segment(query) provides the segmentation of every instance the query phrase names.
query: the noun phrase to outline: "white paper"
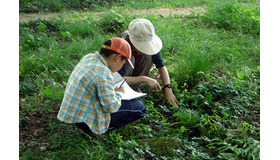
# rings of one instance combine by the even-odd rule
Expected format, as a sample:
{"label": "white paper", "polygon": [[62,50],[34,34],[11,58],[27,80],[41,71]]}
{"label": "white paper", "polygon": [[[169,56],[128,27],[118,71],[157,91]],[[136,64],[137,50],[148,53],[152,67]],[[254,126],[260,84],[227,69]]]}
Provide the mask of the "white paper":
{"label": "white paper", "polygon": [[[144,93],[141,93],[134,91],[125,81],[123,85],[122,85],[124,88],[125,92],[122,98],[122,100],[129,100],[145,96],[148,94]],[[124,80],[118,72],[114,72],[116,73],[113,73],[113,76],[115,83],[114,87],[119,87],[123,81]]]}

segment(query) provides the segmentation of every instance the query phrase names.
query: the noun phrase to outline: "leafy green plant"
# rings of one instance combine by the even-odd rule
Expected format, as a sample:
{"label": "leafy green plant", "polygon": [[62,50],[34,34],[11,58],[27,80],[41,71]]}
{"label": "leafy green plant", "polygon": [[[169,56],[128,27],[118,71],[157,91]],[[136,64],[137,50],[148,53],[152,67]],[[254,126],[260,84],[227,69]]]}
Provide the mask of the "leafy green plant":
{"label": "leafy green plant", "polygon": [[247,136],[247,133],[253,133],[255,130],[252,125],[251,125],[248,123],[243,121],[238,128],[238,129],[242,131],[241,135],[239,136],[243,137]]}
{"label": "leafy green plant", "polygon": [[53,19],[49,20],[41,19],[37,19],[39,20],[27,21],[29,22],[20,23],[20,34],[26,32],[34,32],[36,33],[41,32],[45,33],[49,35],[53,35],[50,33],[52,33],[64,30],[65,28],[65,22],[63,20]]}
{"label": "leafy green plant", "polygon": [[192,141],[186,140],[184,142],[184,149],[186,152],[186,159],[210,159],[210,155],[206,152],[208,150],[206,150],[202,147],[201,146],[195,139],[190,140]]}
{"label": "leafy green plant", "polygon": [[224,139],[226,136],[226,132],[227,128],[225,128],[225,126],[219,121],[222,121],[220,117],[216,115],[214,116],[210,116],[206,114],[204,115],[203,116],[201,122],[200,130],[202,133],[204,135],[210,138],[218,137],[219,138]]}
{"label": "leafy green plant", "polygon": [[21,45],[22,46],[24,50],[36,50],[41,47],[48,47],[48,46],[50,39],[47,35],[43,33],[38,35],[37,34],[33,34],[31,33],[29,34],[25,34],[23,38],[23,41]]}
{"label": "leafy green plant", "polygon": [[64,92],[64,88],[63,88],[59,86],[58,87],[58,83],[54,83],[53,85],[45,86],[44,88],[42,85],[40,90],[42,94],[51,99],[56,100],[62,100]]}
{"label": "leafy green plant", "polygon": [[200,117],[198,113],[194,110],[183,108],[182,108],[177,112],[172,115],[177,119],[175,120],[179,120],[179,122],[178,123],[185,126],[185,127],[190,128],[196,126],[200,121]]}
{"label": "leafy green plant", "polygon": [[127,19],[127,17],[126,17],[121,14],[120,14],[113,10],[111,10],[109,14],[107,14],[101,18],[98,22],[99,22],[99,26],[102,28],[105,33],[115,33],[119,34],[123,32],[126,28],[126,27],[131,20],[132,19]]}
{"label": "leafy green plant", "polygon": [[35,2],[31,2],[31,3],[26,0],[20,0],[19,3],[20,7],[20,11],[23,12],[29,13],[32,12],[37,12],[39,11],[38,7],[37,7]]}
{"label": "leafy green plant", "polygon": [[64,37],[71,39],[72,41],[76,41],[72,38],[72,34],[67,31],[65,32],[61,32],[61,35]]}
{"label": "leafy green plant", "polygon": [[252,73],[251,69],[248,67],[246,66],[242,68],[241,69],[236,71],[236,74],[239,79],[244,79],[250,77]]}
{"label": "leafy green plant", "polygon": [[211,149],[215,150],[216,153],[218,158],[229,159],[236,159],[240,158],[251,159],[259,159],[260,157],[260,145],[259,141],[255,140],[256,139],[250,138],[246,139],[246,138],[240,140],[233,138],[228,139],[224,140],[219,140],[221,139],[213,138],[208,145],[209,149]]}
{"label": "leafy green plant", "polygon": [[47,25],[43,24],[45,23],[40,23],[38,27],[39,32],[40,31],[43,31],[47,29]]}

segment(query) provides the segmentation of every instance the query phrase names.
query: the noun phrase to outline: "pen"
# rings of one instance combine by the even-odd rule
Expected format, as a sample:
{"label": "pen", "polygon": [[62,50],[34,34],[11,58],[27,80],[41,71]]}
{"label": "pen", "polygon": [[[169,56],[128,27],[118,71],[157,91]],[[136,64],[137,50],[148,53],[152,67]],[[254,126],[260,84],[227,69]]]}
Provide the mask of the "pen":
{"label": "pen", "polygon": [[123,85],[126,80],[127,79],[124,79],[120,86],[119,87],[119,88]]}

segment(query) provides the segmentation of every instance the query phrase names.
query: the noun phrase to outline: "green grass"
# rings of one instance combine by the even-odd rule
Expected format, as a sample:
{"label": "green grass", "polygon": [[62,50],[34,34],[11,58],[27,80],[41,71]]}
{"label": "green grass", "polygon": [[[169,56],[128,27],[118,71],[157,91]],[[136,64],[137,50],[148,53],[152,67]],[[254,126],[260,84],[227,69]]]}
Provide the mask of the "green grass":
{"label": "green grass", "polygon": [[[260,39],[258,30],[259,16],[258,1],[218,1],[202,1],[144,1],[122,1],[118,2],[86,1],[95,7],[101,8],[109,4],[116,11],[109,11],[100,20],[90,16],[86,19],[81,19],[79,12],[74,13],[74,20],[42,20],[20,23],[19,28],[19,80],[20,110],[19,114],[20,136],[20,159],[140,159],[144,156],[162,159],[226,159],[259,159],[260,127],[259,117],[260,109]],[[75,126],[59,122],[56,117],[67,81],[74,67],[84,55],[100,50],[101,44],[107,39],[124,31],[131,20],[138,17],[147,18],[153,23],[156,29],[156,34],[162,39],[164,46],[161,53],[170,74],[174,93],[181,105],[177,108],[167,103],[161,106],[164,95],[161,91],[146,90],[150,97],[141,99],[147,108],[147,115],[142,119],[116,131],[106,133],[103,139],[83,138]],[[172,17],[162,17],[158,15],[150,15],[131,16],[120,9],[136,9],[154,7],[170,7],[199,6],[205,5],[208,10],[204,15],[180,15]],[[160,157],[153,149],[146,145],[139,145],[141,139],[172,137],[180,140],[182,145],[168,156]],[[67,6],[66,1],[41,1],[42,6],[60,5],[62,10]],[[150,76],[157,77],[157,73],[153,69]],[[26,1],[20,1],[20,5],[29,3]],[[22,12],[28,8],[21,7]],[[73,1],[73,5],[81,1]],[[230,12],[232,16],[225,14]]]}

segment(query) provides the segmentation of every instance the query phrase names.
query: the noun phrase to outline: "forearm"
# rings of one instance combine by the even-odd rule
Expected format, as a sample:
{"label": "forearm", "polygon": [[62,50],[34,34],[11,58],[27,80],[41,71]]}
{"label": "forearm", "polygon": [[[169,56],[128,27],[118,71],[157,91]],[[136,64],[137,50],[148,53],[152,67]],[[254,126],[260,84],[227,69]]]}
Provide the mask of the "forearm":
{"label": "forearm", "polygon": [[161,89],[160,85],[159,84],[155,79],[145,76],[128,77],[127,77],[125,76],[123,77],[127,79],[127,83],[130,85],[138,84],[143,82],[152,89]]}
{"label": "forearm", "polygon": [[166,67],[164,66],[159,68],[158,68],[162,81],[163,85],[170,84],[170,78]]}
{"label": "forearm", "polygon": [[[164,66],[159,68],[158,67],[159,73],[160,73],[163,85],[163,86],[167,84],[170,84],[170,79],[167,68]],[[166,87],[164,88],[165,94],[171,94],[173,95],[172,89],[170,88]]]}
{"label": "forearm", "polygon": [[134,77],[129,76],[126,76],[122,77],[128,80],[126,80],[127,84],[131,85],[138,84],[144,82],[145,82],[146,76],[132,76]]}

